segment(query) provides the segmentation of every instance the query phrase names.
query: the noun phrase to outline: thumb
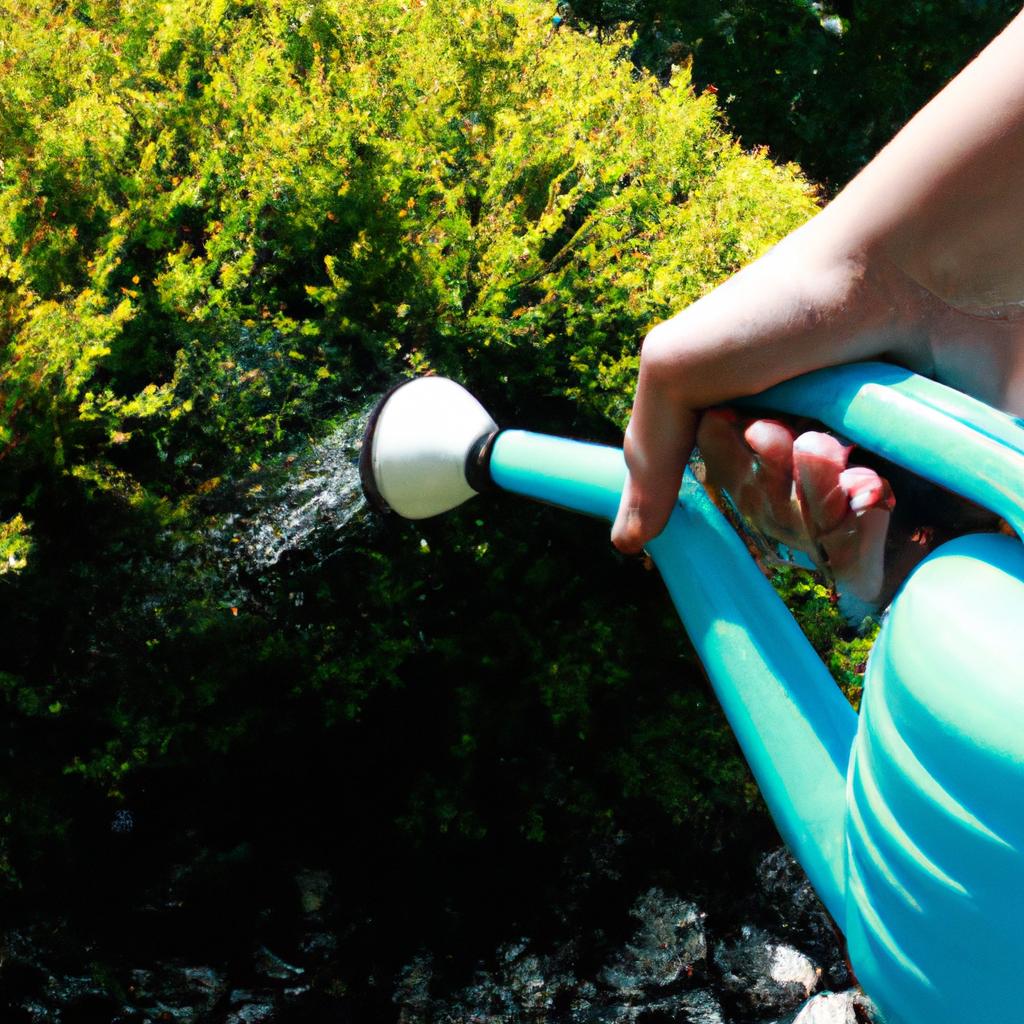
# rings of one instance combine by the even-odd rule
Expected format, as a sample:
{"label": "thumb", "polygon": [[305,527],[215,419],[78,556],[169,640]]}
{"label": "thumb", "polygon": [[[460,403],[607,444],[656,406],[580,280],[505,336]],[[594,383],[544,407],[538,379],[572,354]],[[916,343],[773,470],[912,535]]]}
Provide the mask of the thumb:
{"label": "thumb", "polygon": [[662,530],[677,500],[683,472],[693,446],[697,416],[692,412],[650,390],[640,387],[638,391],[631,421],[626,433],[624,446],[627,474],[620,503],[611,534],[612,543],[622,552],[628,554],[639,553],[645,544]]}

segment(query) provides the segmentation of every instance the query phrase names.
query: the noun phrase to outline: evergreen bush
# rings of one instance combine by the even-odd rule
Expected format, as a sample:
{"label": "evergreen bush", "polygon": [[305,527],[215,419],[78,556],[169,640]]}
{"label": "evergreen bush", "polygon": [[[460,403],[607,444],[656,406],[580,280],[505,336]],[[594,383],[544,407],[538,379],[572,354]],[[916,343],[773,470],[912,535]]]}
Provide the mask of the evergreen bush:
{"label": "evergreen bush", "polygon": [[479,502],[445,521],[384,531],[353,523],[346,543],[294,552],[277,565],[252,568],[230,557],[235,527],[317,442],[350,422],[396,376],[437,371],[464,381],[503,421],[614,440],[625,424],[643,332],[720,282],[814,212],[814,191],[795,169],[739,147],[722,124],[712,93],[694,93],[685,67],[664,86],[629,63],[627,36],[560,29],[534,0],[46,0],[8,9],[0,24],[0,612],[9,636],[0,663],[12,771],[2,781],[11,880],[62,837],[106,843],[96,820],[153,792],[237,784],[242,767],[302,780],[307,753],[335,787],[360,778],[373,795],[366,809],[408,837],[455,836],[471,843],[502,828],[536,842],[550,829],[612,830],[631,799],[670,821],[701,825],[752,799],[750,788],[658,587],[626,571],[607,547],[606,531],[545,510]]}

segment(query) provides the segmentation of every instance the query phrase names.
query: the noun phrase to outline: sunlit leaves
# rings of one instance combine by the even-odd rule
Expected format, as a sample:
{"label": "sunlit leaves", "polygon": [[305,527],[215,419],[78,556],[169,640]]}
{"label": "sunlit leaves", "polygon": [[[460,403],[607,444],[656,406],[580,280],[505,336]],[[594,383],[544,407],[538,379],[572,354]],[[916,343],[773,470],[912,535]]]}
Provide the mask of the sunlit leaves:
{"label": "sunlit leaves", "polygon": [[[638,612],[593,604],[591,633],[559,629],[554,659],[549,628],[475,598],[482,576],[504,595],[511,575],[556,620],[565,593],[588,592],[549,551],[522,580],[530,555],[518,521],[482,536],[464,526],[414,552],[414,565],[361,552],[298,613],[269,579],[248,583],[260,596],[242,601],[237,566],[209,549],[213,532],[332,422],[401,375],[441,371],[469,383],[504,418],[613,436],[627,418],[640,339],[650,325],[701,294],[815,211],[813,192],[797,171],[736,147],[708,94],[694,94],[685,68],[667,85],[632,68],[625,35],[553,31],[549,12],[531,0],[142,0],[90,4],[90,12],[52,0],[0,20],[0,568],[31,602],[10,602],[6,615],[21,622],[21,643],[11,653],[9,703],[61,735],[68,771],[120,795],[135,772],[165,756],[223,754],[280,724],[274,703],[304,702],[317,728],[357,723],[380,693],[420,678],[427,650],[440,678],[459,680],[460,765],[489,757],[485,734],[519,736],[529,716],[482,703],[486,687],[474,682],[492,632],[513,637],[515,698],[584,752],[590,730],[626,685]],[[450,630],[460,617],[478,616],[476,647]],[[467,806],[448,800],[458,830],[476,834]],[[525,828],[536,839],[553,826],[548,807]],[[693,796],[684,785],[664,798],[682,807]]]}
{"label": "sunlit leaves", "polygon": [[0,576],[13,572],[17,572],[25,568],[32,547],[29,527],[20,514],[7,521],[0,523]]}

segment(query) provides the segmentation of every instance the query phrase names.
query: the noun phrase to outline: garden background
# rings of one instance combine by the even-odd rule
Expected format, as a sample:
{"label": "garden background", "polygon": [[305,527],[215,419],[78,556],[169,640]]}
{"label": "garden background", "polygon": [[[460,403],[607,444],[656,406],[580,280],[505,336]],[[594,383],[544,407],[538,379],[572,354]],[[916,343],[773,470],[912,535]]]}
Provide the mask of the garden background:
{"label": "garden background", "polygon": [[[0,894],[10,945],[29,927],[67,973],[91,979],[88,999],[32,1019],[23,1002],[40,973],[13,954],[0,977],[10,1019],[100,1020],[128,1000],[134,960],[228,964],[287,945],[311,899],[330,939],[309,1019],[391,1019],[396,979],[424,949],[435,958],[434,991],[457,989],[499,944],[524,934],[541,944],[586,925],[613,931],[638,891],[656,882],[727,907],[757,857],[778,840],[655,574],[610,549],[606,526],[509,499],[481,498],[437,522],[381,522],[364,509],[353,468],[366,415],[378,395],[401,376],[437,371],[464,382],[502,423],[616,443],[627,420],[640,340],[649,326],[697,298],[811,215],[1016,12],[1007,0],[805,2],[801,0],[582,0],[571,7],[524,0],[4,0],[0,42],[0,580],[2,734]],[[844,627],[822,582],[791,571],[777,581],[854,702],[870,638]]]}

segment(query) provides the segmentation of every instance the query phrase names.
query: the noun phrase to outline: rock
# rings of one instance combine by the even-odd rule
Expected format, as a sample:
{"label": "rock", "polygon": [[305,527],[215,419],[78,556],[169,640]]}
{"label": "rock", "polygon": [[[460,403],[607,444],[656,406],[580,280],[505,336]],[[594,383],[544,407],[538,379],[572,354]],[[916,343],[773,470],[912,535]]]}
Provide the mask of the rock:
{"label": "rock", "polygon": [[120,1006],[102,984],[98,983],[91,975],[51,975],[47,980],[40,1002],[46,1007],[47,1014],[43,1019],[49,1024],[57,1024],[61,1019],[77,1021],[84,1019],[112,1019]]}
{"label": "rock", "polygon": [[821,972],[805,954],[772,938],[768,933],[752,926],[744,926],[738,939],[731,943],[718,943],[713,960],[723,975],[721,979],[723,992],[728,994],[741,1012],[759,1016],[782,1015],[798,1007],[817,988]]}
{"label": "rock", "polygon": [[[540,955],[529,952],[527,940],[520,940],[498,948],[493,968],[478,971],[473,982],[450,998],[433,999],[430,992],[433,975],[433,961],[429,954],[421,954],[399,972],[393,1000],[399,1008],[399,1024],[418,1024],[427,1020],[472,1021],[481,1024],[504,1024],[521,1020],[536,1021],[549,1019],[556,1006],[578,1003],[579,988],[577,980],[564,966],[574,958],[574,949],[570,944],[549,955]],[[583,999],[583,1004],[589,1008],[589,1000]]]}
{"label": "rock", "polygon": [[793,1020],[793,1024],[857,1024],[854,1006],[853,992],[848,991],[840,993],[822,993],[814,997],[803,1006]]}
{"label": "rock", "polygon": [[575,1022],[584,1022],[588,1024],[595,1019],[594,1002],[597,995],[597,987],[593,982],[588,980],[580,984],[570,1005],[570,1021]]}
{"label": "rock", "polygon": [[291,1005],[297,1004],[302,1002],[312,990],[313,986],[309,984],[305,984],[283,988],[282,993],[283,997],[286,1004]]}
{"label": "rock", "polygon": [[399,1024],[411,1024],[424,1018],[430,1006],[430,986],[433,976],[433,957],[423,952],[402,968],[397,977],[397,983],[393,1001],[400,1007]]}
{"label": "rock", "polygon": [[205,1011],[210,1010],[219,1001],[228,987],[223,975],[210,967],[200,966],[198,967],[184,967],[176,972],[171,972],[168,979],[173,985],[176,973],[179,994],[187,997],[193,1006]]}
{"label": "rock", "polygon": [[110,827],[113,833],[125,835],[130,833],[134,830],[135,824],[134,816],[130,810],[123,808],[117,810],[113,816]]}
{"label": "rock", "polygon": [[50,976],[46,986],[45,995],[48,1000],[61,1007],[67,1007],[79,1004],[83,1001],[106,998],[106,992],[89,976]]}
{"label": "rock", "polygon": [[700,989],[685,993],[677,1002],[683,1012],[682,1020],[687,1024],[726,1024],[726,1019],[719,1001],[710,989]]}
{"label": "rock", "polygon": [[223,975],[212,967],[204,966],[185,967],[160,964],[149,970],[136,969],[130,972],[128,988],[132,1003],[147,1008],[153,1018],[171,1021],[190,1021],[209,1013],[226,994],[228,986]]}
{"label": "rock", "polygon": [[[47,974],[40,955],[40,947],[45,949],[50,938],[41,926],[12,929],[4,934],[2,948],[3,965],[6,969],[9,964],[15,964],[22,968],[30,968],[35,972]],[[60,925],[65,924],[61,920]]]}
{"label": "rock", "polygon": [[673,984],[683,978],[689,978],[704,965],[708,953],[702,915],[694,904],[652,888],[634,904],[630,914],[640,922],[633,939],[614,963],[605,969],[602,976],[605,983],[624,994],[634,996],[651,989],[657,990]]}
{"label": "rock", "polygon": [[503,975],[510,1002],[531,1014],[542,1013],[553,1005],[556,993],[566,980],[556,972],[551,972],[551,964],[544,958],[526,952],[526,941],[504,948],[500,953],[506,964]]}
{"label": "rock", "polygon": [[479,971],[473,983],[450,998],[431,994],[435,966],[429,954],[423,952],[399,973],[394,998],[401,1024],[422,1024],[427,1021],[472,1021],[476,1024],[508,1024],[531,1021],[555,1021],[579,1024],[723,1024],[727,1020],[713,991],[696,985],[707,976],[707,945],[702,916],[694,904],[653,888],[636,901],[630,913],[638,922],[632,938],[596,978],[577,978],[576,966],[582,958],[576,941],[565,943],[550,953],[534,953],[525,938],[499,948],[489,969]]}
{"label": "rock", "polygon": [[33,1000],[22,1002],[19,1008],[25,1012],[27,1021],[31,1024],[60,1024],[61,1017],[60,1012]]}
{"label": "rock", "polygon": [[299,893],[300,903],[304,914],[319,914],[330,899],[333,887],[333,878],[327,870],[304,869],[297,872],[295,876],[295,883]]}
{"label": "rock", "polygon": [[771,978],[780,984],[794,982],[803,986],[807,995],[813,992],[818,985],[821,972],[805,954],[788,945],[775,945],[770,968]]}
{"label": "rock", "polygon": [[877,1013],[869,999],[857,989],[850,989],[840,992],[825,992],[817,994],[801,1007],[795,1016],[791,1018],[791,1024],[861,1024],[879,1020]]}
{"label": "rock", "polygon": [[581,1024],[726,1024],[726,1018],[712,990],[700,989],[685,992],[677,995],[638,1004],[617,1004],[598,1009],[574,1006],[572,1020]]}
{"label": "rock", "polygon": [[769,910],[776,917],[774,927],[793,944],[807,952],[823,967],[828,985],[834,989],[846,989],[852,981],[836,929],[802,869],[786,847],[780,847],[763,857],[757,869],[758,889]]}
{"label": "rock", "polygon": [[575,990],[576,979],[561,969],[560,960],[564,958],[565,950],[553,956],[541,956],[528,952],[528,940],[522,939],[499,948],[497,956],[497,969],[489,972],[479,972],[475,983],[459,993],[458,1005],[480,1010],[500,1021],[518,1020],[522,1015],[527,1019],[542,1019],[555,1005],[562,993]]}
{"label": "rock", "polygon": [[262,945],[257,951],[255,958],[255,967],[257,974],[270,979],[291,981],[305,974],[305,969],[288,963]]}
{"label": "rock", "polygon": [[316,965],[321,965],[330,961],[337,952],[338,938],[333,932],[317,931],[310,932],[303,936],[299,946],[300,951],[307,962],[311,962]]}
{"label": "rock", "polygon": [[271,1024],[275,1015],[275,1007],[272,1001],[267,1000],[248,1004],[231,1011],[225,1019],[224,1024]]}
{"label": "rock", "polygon": [[154,975],[152,971],[143,969],[134,969],[129,973],[128,991],[136,1002],[143,1002],[154,998],[153,993],[155,988]]}

